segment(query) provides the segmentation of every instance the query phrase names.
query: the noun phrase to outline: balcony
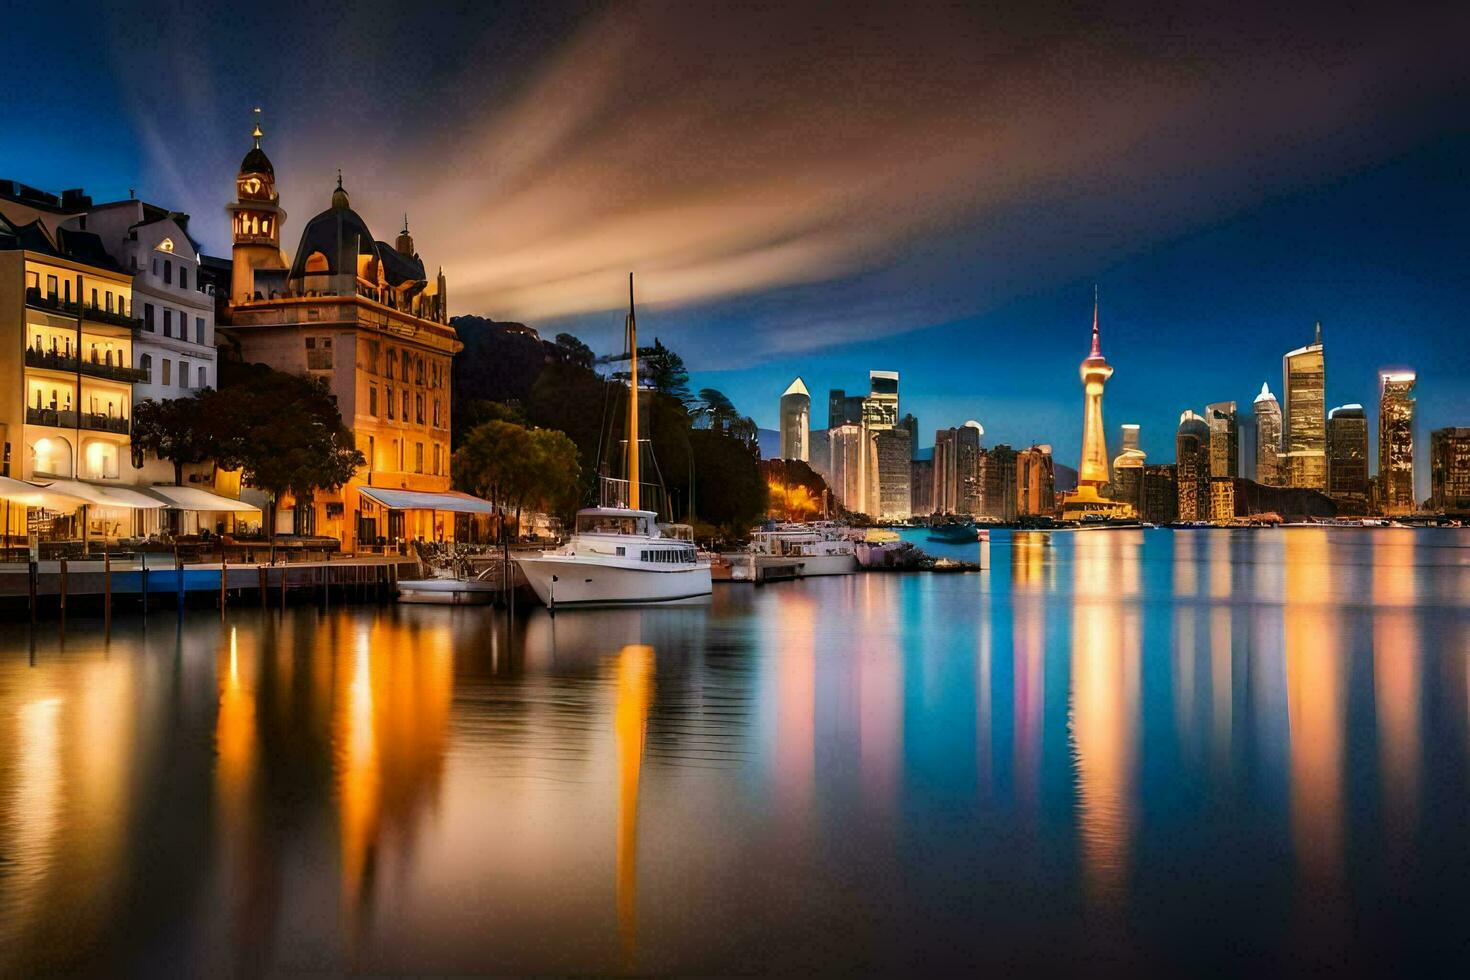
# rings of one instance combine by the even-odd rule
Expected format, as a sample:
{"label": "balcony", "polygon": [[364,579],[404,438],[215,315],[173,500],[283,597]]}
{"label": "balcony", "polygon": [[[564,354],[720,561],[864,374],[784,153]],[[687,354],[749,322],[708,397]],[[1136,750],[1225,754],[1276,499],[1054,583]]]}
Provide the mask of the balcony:
{"label": "balcony", "polygon": [[131,384],[148,382],[147,371],[117,363],[109,363],[101,360],[79,359],[74,355],[28,347],[25,353],[26,366],[81,374]]}
{"label": "balcony", "polygon": [[78,413],[74,410],[28,407],[26,413],[26,422],[30,424],[72,429],[79,427],[88,430],[128,435],[130,428],[128,419],[96,413]]}
{"label": "balcony", "polygon": [[[136,329],[141,328],[141,321],[121,310],[109,311],[102,307],[74,302],[67,302],[54,295],[43,295],[38,287],[31,287],[26,290],[26,304],[31,307],[72,317],[80,317],[100,322]],[[119,306],[123,306],[120,299]]]}

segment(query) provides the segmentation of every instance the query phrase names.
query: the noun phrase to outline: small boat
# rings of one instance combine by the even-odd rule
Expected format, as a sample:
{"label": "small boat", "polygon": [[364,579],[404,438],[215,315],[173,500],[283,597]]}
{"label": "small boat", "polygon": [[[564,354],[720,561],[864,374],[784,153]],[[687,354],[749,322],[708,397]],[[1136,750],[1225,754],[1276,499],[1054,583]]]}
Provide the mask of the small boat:
{"label": "small boat", "polygon": [[750,556],[752,581],[762,581],[792,577],[809,577],[853,574],[858,570],[857,545],[848,529],[841,525],[824,522],[807,524],[784,524],[753,532],[751,543],[746,553]]}
{"label": "small boat", "polygon": [[421,604],[475,605],[491,604],[502,592],[502,569],[498,566],[491,566],[472,577],[433,577],[425,579],[403,580],[398,581],[398,602]]}
{"label": "small boat", "polygon": [[980,538],[981,532],[973,522],[955,522],[935,525],[929,529],[927,539],[935,542],[951,544],[969,544],[977,542]]}

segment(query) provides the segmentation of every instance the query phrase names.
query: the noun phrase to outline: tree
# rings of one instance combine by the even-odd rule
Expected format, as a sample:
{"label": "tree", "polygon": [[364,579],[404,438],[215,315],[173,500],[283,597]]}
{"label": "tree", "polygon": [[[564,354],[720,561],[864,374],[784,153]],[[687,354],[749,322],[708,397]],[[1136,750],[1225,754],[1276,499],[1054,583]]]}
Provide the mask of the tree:
{"label": "tree", "polygon": [[481,424],[469,432],[462,445],[451,457],[451,472],[455,485],[465,491],[490,500],[503,510],[514,510],[518,533],[522,508],[529,506],[560,511],[575,501],[579,488],[580,471],[576,446],[564,433],[543,429],[531,430],[510,422],[494,420]]}
{"label": "tree", "polygon": [[268,494],[270,538],[274,540],[275,511],[280,498],[288,492],[307,503],[317,489],[337,490],[367,461],[343,422],[335,400],[323,381],[273,370],[263,365],[250,365],[231,371],[237,377],[212,400],[218,407],[208,414],[220,466],[241,469],[244,481]]}
{"label": "tree", "polygon": [[589,371],[593,369],[596,360],[595,355],[591,348],[572,334],[566,333],[558,333],[555,339],[555,345],[562,355],[564,362]]}
{"label": "tree", "polygon": [[767,510],[768,488],[759,468],[758,461],[740,442],[710,430],[695,430],[690,433],[691,448],[694,455],[698,514],[731,536],[742,536]]}
{"label": "tree", "polygon": [[184,466],[208,461],[216,455],[217,445],[216,432],[208,420],[215,409],[215,391],[203,389],[193,396],[160,401],[147,399],[134,406],[131,427],[131,440],[134,448],[174,464],[174,486],[182,486]]}
{"label": "tree", "polygon": [[680,356],[662,345],[660,340],[656,339],[652,349],[640,349],[643,373],[654,390],[684,403],[690,400],[688,372]]}

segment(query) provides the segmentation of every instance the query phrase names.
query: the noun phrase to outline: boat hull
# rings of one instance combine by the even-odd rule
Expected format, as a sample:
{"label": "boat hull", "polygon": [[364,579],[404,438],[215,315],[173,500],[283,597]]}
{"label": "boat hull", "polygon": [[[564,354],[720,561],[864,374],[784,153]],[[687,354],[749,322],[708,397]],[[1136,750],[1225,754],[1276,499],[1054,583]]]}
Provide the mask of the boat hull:
{"label": "boat hull", "polygon": [[500,592],[498,586],[472,580],[438,579],[402,580],[398,583],[398,601],[402,603],[419,604],[477,605],[491,604]]}
{"label": "boat hull", "polygon": [[636,605],[698,601],[712,594],[710,567],[706,564],[655,569],[581,559],[576,556],[545,555],[537,557],[515,559],[531,588],[547,607]]}
{"label": "boat hull", "polygon": [[[855,554],[809,555],[796,555],[778,560],[799,562],[800,566],[797,576],[803,578],[826,576],[855,574],[858,570],[858,562]],[[757,564],[761,561],[761,557],[757,557]]]}

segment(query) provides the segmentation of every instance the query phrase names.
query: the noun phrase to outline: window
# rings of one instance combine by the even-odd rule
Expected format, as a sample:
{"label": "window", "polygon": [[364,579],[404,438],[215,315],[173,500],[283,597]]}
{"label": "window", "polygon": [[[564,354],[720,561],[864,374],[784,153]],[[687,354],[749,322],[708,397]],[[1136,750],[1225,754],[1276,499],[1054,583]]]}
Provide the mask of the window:
{"label": "window", "polygon": [[69,304],[71,301],[71,280],[67,279],[63,284],[64,294],[64,301]]}
{"label": "window", "polygon": [[35,290],[39,293],[39,273],[35,271],[26,271],[26,286],[27,290]]}
{"label": "window", "polygon": [[200,388],[208,387],[207,371],[205,366],[199,366],[197,373],[197,386]]}
{"label": "window", "polygon": [[57,276],[53,275],[47,275],[47,289],[46,294],[48,299],[52,301],[56,301],[58,296],[59,286],[59,281]]}
{"label": "window", "polygon": [[166,308],[163,311],[163,335],[166,337],[173,337],[172,325],[173,317],[173,310]]}
{"label": "window", "polygon": [[159,273],[159,261],[156,256],[152,258],[151,266],[152,274],[156,277]]}
{"label": "window", "polygon": [[435,399],[433,403],[433,425],[436,427],[442,427],[441,418],[441,403],[439,399]]}
{"label": "window", "polygon": [[164,283],[171,285],[172,283],[172,265],[171,260],[165,259],[163,265],[164,274],[163,272]]}
{"label": "window", "polygon": [[[93,309],[100,309],[99,294],[98,289],[94,287],[91,291],[91,302],[90,304]],[[68,295],[67,298],[69,301],[70,282],[66,283]]]}
{"label": "window", "polygon": [[416,360],[416,383],[420,384],[424,384],[425,378],[424,361],[421,357]]}
{"label": "window", "polygon": [[425,420],[424,409],[424,398],[422,394],[415,394],[415,419],[418,424],[423,424]]}
{"label": "window", "polygon": [[179,387],[184,388],[188,387],[189,371],[189,362],[185,360],[179,360],[178,381]]}
{"label": "window", "polygon": [[171,361],[167,358],[162,358],[161,383],[166,386],[171,384]]}
{"label": "window", "polygon": [[395,418],[395,401],[393,389],[390,385],[386,389],[387,418],[391,420]]}
{"label": "window", "polygon": [[195,317],[195,343],[201,345],[205,345],[205,326],[203,317]]}
{"label": "window", "polygon": [[155,332],[155,313],[153,304],[149,303],[145,303],[144,328],[150,332]]}
{"label": "window", "polygon": [[152,357],[148,354],[144,354],[140,356],[138,366],[145,376],[145,383],[152,383]]}
{"label": "window", "polygon": [[378,414],[378,391],[376,385],[370,384],[368,391],[368,405],[369,409],[368,413],[375,418]]}
{"label": "window", "polygon": [[179,284],[182,289],[188,289],[188,270],[186,266],[181,265],[179,271]]}
{"label": "window", "polygon": [[307,366],[309,370],[330,370],[332,366],[332,340],[331,336],[315,337],[310,336],[305,338],[305,343],[307,359]]}
{"label": "window", "polygon": [[422,474],[424,471],[424,447],[422,442],[417,442],[415,456],[415,473]]}
{"label": "window", "polygon": [[407,390],[403,390],[401,396],[402,421],[409,422],[411,418],[410,411],[410,392]]}
{"label": "window", "polygon": [[370,471],[375,468],[375,439],[372,435],[368,435],[368,447],[366,455],[366,463],[367,467]]}
{"label": "window", "polygon": [[108,313],[113,312],[114,306],[114,297],[112,291],[107,291],[105,294],[105,308]]}
{"label": "window", "polygon": [[395,353],[391,348],[387,351],[385,377],[390,380],[394,380],[394,369],[396,357]]}
{"label": "window", "polygon": [[442,449],[439,443],[433,444],[433,475],[440,475],[441,469],[441,455]]}

